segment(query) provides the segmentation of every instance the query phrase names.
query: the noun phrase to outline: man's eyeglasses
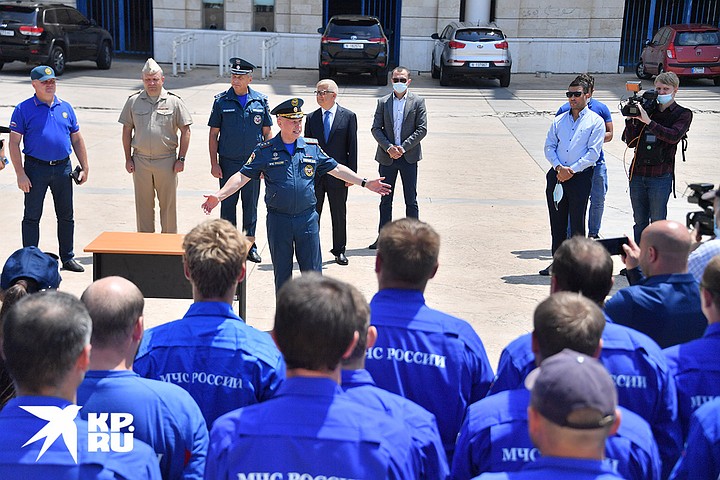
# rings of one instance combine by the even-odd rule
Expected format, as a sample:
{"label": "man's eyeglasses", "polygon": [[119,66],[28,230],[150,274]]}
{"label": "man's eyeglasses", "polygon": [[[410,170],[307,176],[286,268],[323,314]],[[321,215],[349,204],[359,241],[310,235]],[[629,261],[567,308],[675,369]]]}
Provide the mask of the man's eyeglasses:
{"label": "man's eyeglasses", "polygon": [[395,83],[399,83],[397,82],[403,83],[407,83],[407,79],[405,78],[392,78],[392,82]]}
{"label": "man's eyeglasses", "polygon": [[575,97],[577,98],[583,95],[583,92],[581,91],[567,91],[566,93],[566,97],[568,98]]}
{"label": "man's eyeglasses", "polygon": [[323,90],[321,91],[316,91],[313,93],[317,96],[324,96],[328,94],[334,94],[335,92],[327,90]]}

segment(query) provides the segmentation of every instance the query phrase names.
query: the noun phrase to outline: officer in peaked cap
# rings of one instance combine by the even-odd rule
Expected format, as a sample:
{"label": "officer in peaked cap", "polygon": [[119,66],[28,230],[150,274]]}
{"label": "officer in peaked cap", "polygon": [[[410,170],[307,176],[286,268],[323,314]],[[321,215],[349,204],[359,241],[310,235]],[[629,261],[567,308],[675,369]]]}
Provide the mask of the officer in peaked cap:
{"label": "officer in peaked cap", "polygon": [[382,182],[383,178],[370,180],[361,177],[347,167],[338,163],[320,148],[316,139],[302,137],[303,101],[298,98],[291,98],[277,105],[270,113],[276,115],[280,133],[268,141],[258,144],[240,171],[231,177],[219,191],[206,197],[202,207],[207,215],[222,201],[254,179],[264,176],[266,191],[268,241],[274,269],[276,291],[292,276],[293,256],[294,251],[301,271],[322,271],[322,262],[319,237],[318,215],[315,209],[316,201],[314,187],[315,177],[327,173],[347,182],[359,185],[381,195],[389,194],[389,186]]}
{"label": "officer in peaked cap", "polygon": [[[211,175],[219,179],[220,189],[224,186],[227,180],[240,170],[258,143],[268,140],[272,136],[271,128],[273,124],[266,96],[249,87],[252,80],[253,64],[243,59],[235,57],[230,59],[231,85],[229,89],[215,96],[208,124],[210,128],[209,144]],[[258,264],[262,261],[255,243],[255,236],[257,220],[257,208],[260,191],[260,179],[253,179],[242,189],[223,200],[220,210],[220,216],[237,226],[237,203],[240,198],[242,202],[242,229],[251,244],[247,259]]]}

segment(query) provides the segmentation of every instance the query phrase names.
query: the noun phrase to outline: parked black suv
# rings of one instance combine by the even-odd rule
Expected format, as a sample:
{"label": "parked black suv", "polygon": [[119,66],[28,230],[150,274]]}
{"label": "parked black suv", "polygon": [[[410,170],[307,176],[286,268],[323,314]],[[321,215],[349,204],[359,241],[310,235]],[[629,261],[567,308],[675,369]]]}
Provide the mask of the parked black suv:
{"label": "parked black suv", "polygon": [[331,18],[325,29],[319,28],[318,33],[322,34],[320,50],[319,67],[319,79],[334,77],[340,71],[347,73],[369,73],[375,76],[378,85],[388,85],[388,42],[380,22],[376,17],[351,15],[339,15]]}
{"label": "parked black suv", "polygon": [[85,60],[96,61],[98,69],[109,69],[112,63],[113,41],[108,31],[96,25],[94,20],[89,20],[74,8],[63,5],[6,3],[0,5],[0,70],[6,62],[23,61],[30,64],[46,64],[52,67],[58,76],[64,74],[66,62]]}

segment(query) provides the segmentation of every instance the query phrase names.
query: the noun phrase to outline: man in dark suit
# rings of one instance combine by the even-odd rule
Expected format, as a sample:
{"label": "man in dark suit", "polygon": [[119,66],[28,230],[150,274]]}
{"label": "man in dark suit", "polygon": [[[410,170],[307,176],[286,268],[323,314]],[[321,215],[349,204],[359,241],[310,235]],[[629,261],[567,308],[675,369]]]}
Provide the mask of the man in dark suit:
{"label": "man in dark suit", "polygon": [[[304,136],[317,139],[320,146],[325,152],[339,163],[345,165],[353,171],[357,172],[357,119],[355,113],[341,106],[336,103],[338,87],[334,80],[324,79],[317,83],[315,92],[317,104],[321,107],[308,115],[306,120]],[[346,224],[346,204],[348,193],[348,188],[351,184],[326,174],[316,178],[315,182],[316,208],[319,216],[322,212],[325,194],[328,198],[332,222],[333,238],[333,247],[331,251],[339,265],[348,265],[348,260],[345,254],[347,237]]]}
{"label": "man in dark suit", "polygon": [[[417,183],[417,162],[423,158],[420,143],[427,133],[427,116],[424,98],[407,91],[411,82],[410,73],[406,67],[398,66],[392,71],[393,93],[379,99],[374,117],[371,132],[378,144],[375,159],[379,164],[379,173],[392,188],[391,193],[381,199],[379,210],[380,211],[379,230],[392,219],[392,206],[395,183],[399,172],[401,177],[406,208],[406,217],[419,218],[416,189]],[[377,246],[377,240],[369,248],[374,250]]]}

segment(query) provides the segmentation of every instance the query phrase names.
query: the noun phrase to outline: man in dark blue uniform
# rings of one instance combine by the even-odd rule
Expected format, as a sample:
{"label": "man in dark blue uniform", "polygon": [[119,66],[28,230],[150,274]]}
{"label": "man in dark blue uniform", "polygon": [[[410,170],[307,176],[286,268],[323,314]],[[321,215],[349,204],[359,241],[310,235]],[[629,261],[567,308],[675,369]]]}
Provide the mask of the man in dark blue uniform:
{"label": "man in dark blue uniform", "polygon": [[[17,176],[18,187],[25,193],[24,215],[22,223],[22,234],[23,246],[39,246],[39,226],[46,192],[49,187],[53,196],[58,226],[59,255],[64,269],[75,272],[83,272],[84,268],[74,260],[73,244],[74,239],[73,192],[72,187],[70,153],[74,150],[82,169],[78,178],[80,184],[85,183],[89,172],[86,149],[74,111],[70,104],[56,97],[56,78],[53,69],[47,66],[38,66],[30,72],[35,95],[16,106],[11,118],[9,147],[12,163]],[[20,148],[21,139],[24,145],[25,162],[23,164]]]}
{"label": "man in dark blue uniform", "polygon": [[[221,189],[230,177],[241,169],[258,143],[270,139],[272,122],[266,96],[250,88],[254,65],[240,58],[230,58],[231,88],[226,91],[216,95],[208,123],[210,128],[209,143],[211,170],[213,177],[218,178]],[[248,253],[247,260],[257,263],[262,262],[255,243],[255,235],[257,219],[257,207],[260,189],[260,178],[251,180],[239,191],[222,200],[220,216],[237,226],[237,215],[236,210],[239,196],[242,200],[242,228],[252,245]]]}
{"label": "man in dark blue uniform", "polygon": [[322,270],[319,234],[318,215],[315,209],[316,199],[314,188],[315,177],[326,173],[350,183],[359,185],[381,195],[388,195],[390,186],[382,182],[383,177],[371,180],[361,177],[344,165],[339,164],[322,150],[315,139],[301,138],[303,116],[301,99],[293,98],[275,107],[270,114],[276,115],[280,133],[271,139],[258,145],[241,170],[229,179],[223,188],[211,195],[205,195],[207,201],[201,206],[207,215],[222,201],[241,188],[252,179],[257,179],[264,175],[266,187],[265,201],[267,205],[267,225],[269,244],[274,270],[276,292],[292,275],[293,251],[297,259],[301,272]]}

